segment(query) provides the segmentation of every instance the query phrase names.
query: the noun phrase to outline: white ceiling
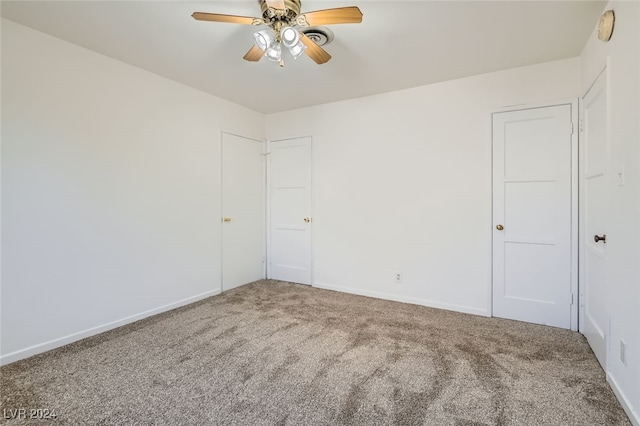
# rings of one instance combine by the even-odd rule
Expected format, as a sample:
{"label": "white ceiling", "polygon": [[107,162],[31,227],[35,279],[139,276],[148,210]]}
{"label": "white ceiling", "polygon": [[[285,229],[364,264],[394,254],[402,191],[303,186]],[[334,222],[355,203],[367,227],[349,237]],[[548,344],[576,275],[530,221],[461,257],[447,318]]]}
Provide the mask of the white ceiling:
{"label": "white ceiling", "polygon": [[259,0],[211,1],[2,1],[1,10],[3,17],[261,112],[269,113],[417,86],[515,67],[579,56],[607,1],[566,0],[542,1],[452,1],[302,0],[302,12],[353,5],[359,6],[364,15],[362,24],[331,25],[336,40],[324,47],[334,58],[325,65],[317,65],[305,56],[295,61],[290,57],[284,69],[264,58],[258,63],[245,62],[242,58],[252,44],[255,27],[232,24],[195,21],[190,15],[195,11],[260,16]]}

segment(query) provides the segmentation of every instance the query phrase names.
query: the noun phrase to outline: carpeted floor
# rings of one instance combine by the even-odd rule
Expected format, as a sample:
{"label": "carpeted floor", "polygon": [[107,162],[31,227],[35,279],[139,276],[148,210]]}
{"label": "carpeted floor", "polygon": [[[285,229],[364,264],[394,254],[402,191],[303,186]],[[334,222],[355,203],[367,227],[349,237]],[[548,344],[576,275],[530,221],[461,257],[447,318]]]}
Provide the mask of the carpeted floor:
{"label": "carpeted floor", "polygon": [[55,409],[58,419],[37,424],[282,425],[386,424],[409,425],[630,425],[583,336],[574,332],[506,320],[485,318],[322,290],[276,281],[260,281],[176,310],[135,323],[5,367],[0,368],[2,422],[23,425],[30,421],[6,418],[17,409]]}

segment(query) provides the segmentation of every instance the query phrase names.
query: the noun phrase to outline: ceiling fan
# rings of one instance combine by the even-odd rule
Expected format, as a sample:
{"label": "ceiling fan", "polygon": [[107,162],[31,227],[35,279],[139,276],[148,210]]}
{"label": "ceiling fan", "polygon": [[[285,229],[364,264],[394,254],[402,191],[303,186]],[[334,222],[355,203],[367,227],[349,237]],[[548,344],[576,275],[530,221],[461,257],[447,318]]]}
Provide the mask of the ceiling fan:
{"label": "ceiling fan", "polygon": [[362,13],[357,6],[335,8],[304,13],[300,14],[301,0],[259,0],[262,11],[262,18],[199,12],[192,13],[192,17],[197,20],[203,21],[222,22],[258,26],[266,25],[268,28],[258,31],[254,35],[255,43],[243,58],[248,61],[257,62],[264,56],[273,61],[278,62],[284,67],[284,61],[282,57],[282,44],[286,47],[294,58],[298,58],[303,52],[318,64],[323,64],[329,61],[332,56],[298,29],[304,27],[348,23],[362,23]]}

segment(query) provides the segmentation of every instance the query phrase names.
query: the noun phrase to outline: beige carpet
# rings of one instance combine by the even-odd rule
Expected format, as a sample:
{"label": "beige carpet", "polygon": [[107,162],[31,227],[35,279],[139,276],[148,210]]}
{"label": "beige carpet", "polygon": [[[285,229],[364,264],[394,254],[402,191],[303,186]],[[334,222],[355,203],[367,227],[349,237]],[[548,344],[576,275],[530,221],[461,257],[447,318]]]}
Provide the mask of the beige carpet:
{"label": "beige carpet", "polygon": [[[23,408],[55,409],[58,419],[37,424],[242,425],[382,425],[630,425],[606,381],[605,376],[582,335],[569,331],[499,319],[485,318],[322,290],[276,281],[260,281],[167,313],[162,314],[8,366],[1,368],[1,412]],[[30,425],[30,421],[0,419],[1,423]]]}

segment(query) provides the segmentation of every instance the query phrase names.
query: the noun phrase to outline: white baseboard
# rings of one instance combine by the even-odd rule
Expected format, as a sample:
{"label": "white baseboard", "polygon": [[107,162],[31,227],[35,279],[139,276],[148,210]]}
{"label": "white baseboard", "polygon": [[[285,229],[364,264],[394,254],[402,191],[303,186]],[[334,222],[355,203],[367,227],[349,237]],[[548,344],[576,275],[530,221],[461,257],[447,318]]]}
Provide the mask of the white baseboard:
{"label": "white baseboard", "polygon": [[634,410],[632,405],[628,399],[625,394],[621,389],[614,377],[610,373],[606,373],[607,381],[610,385],[613,391],[625,412],[628,416],[631,422],[635,426],[640,426],[640,418],[639,413]]}
{"label": "white baseboard", "polygon": [[313,283],[313,287],[369,297],[406,303],[435,308],[487,317],[491,316],[486,309],[479,308],[441,302],[425,299],[402,296],[388,293],[365,290],[349,287],[332,285],[317,283]]}
{"label": "white baseboard", "polygon": [[221,288],[220,288],[194,296],[127,317],[95,327],[42,343],[23,349],[0,356],[0,366],[8,364],[54,349],[98,334],[151,316],[184,306],[215,295],[221,294]]}

